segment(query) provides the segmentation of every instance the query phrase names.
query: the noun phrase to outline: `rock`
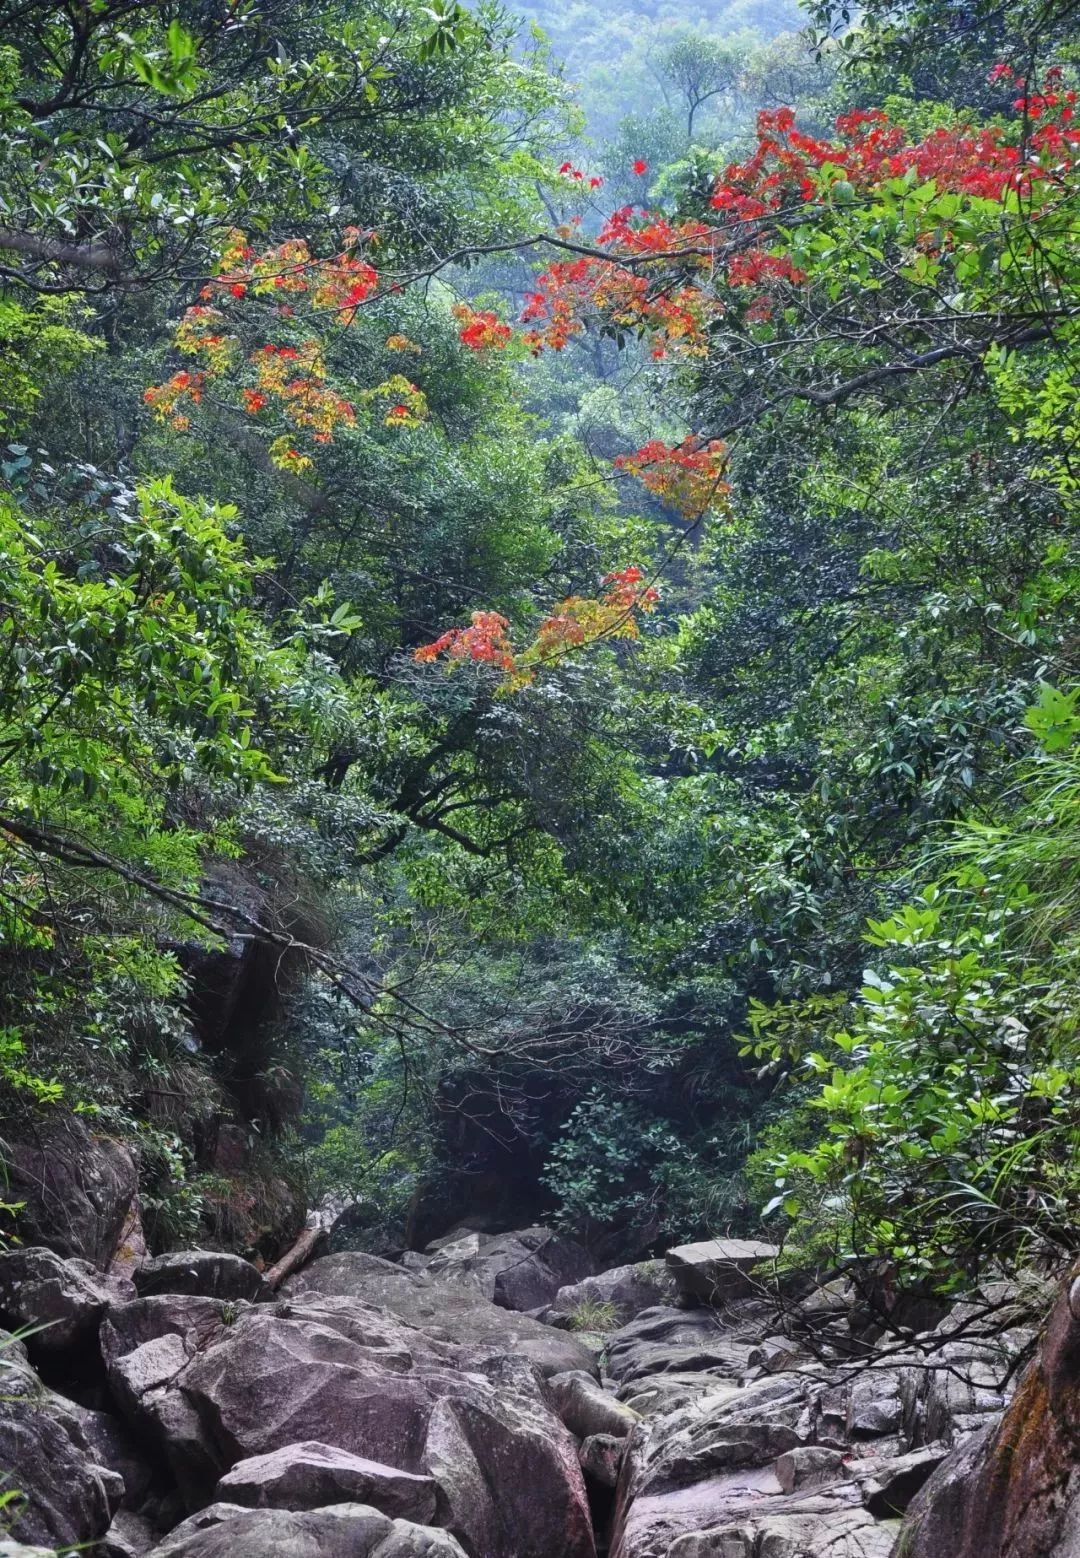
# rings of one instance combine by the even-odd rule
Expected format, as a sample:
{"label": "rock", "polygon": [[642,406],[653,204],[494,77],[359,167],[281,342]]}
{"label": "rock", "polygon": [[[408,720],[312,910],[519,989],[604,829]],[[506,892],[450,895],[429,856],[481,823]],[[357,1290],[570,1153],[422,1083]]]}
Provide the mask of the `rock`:
{"label": "rock", "polygon": [[341,1503],[364,1503],[388,1516],[404,1518],[422,1524],[430,1523],[435,1513],[436,1488],[431,1476],[406,1472],[315,1441],[306,1441],[239,1462],[217,1483],[216,1499],[248,1507],[305,1510]]}
{"label": "rock", "polygon": [[626,1324],[644,1310],[671,1304],[678,1293],[674,1279],[662,1261],[645,1261],[613,1268],[558,1290],[547,1316],[548,1323],[566,1324],[580,1311],[612,1311],[612,1328]]}
{"label": "rock", "polygon": [[0,1539],[0,1558],[55,1558],[55,1549],[37,1546],[31,1547],[15,1541]]}
{"label": "rock", "polygon": [[159,1540],[159,1534],[148,1520],[129,1510],[119,1510],[103,1540],[94,1550],[94,1558],[144,1558]]}
{"label": "rock", "polygon": [[777,1246],[757,1241],[739,1240],[708,1240],[671,1249],[666,1253],[666,1262],[681,1295],[714,1304],[757,1291],[761,1284],[751,1279],[750,1273],[759,1262],[776,1260],[780,1252]]}
{"label": "rock", "polygon": [[153,1479],[153,1470],[123,1422],[111,1413],[91,1409],[51,1393],[49,1399],[50,1414],[61,1421],[72,1439],[86,1451],[91,1461],[119,1475],[123,1484],[122,1511],[138,1508],[145,1499]]}
{"label": "rock", "polygon": [[897,1527],[879,1524],[863,1510],[820,1510],[808,1506],[798,1511],[765,1515],[752,1515],[716,1529],[681,1536],[668,1547],[666,1558],[812,1558],[889,1558]]}
{"label": "rock", "polygon": [[1074,1268],[1050,1317],[1038,1353],[1023,1373],[1012,1400],[999,1421],[967,1441],[944,1460],[908,1508],[899,1550],[908,1558],[1004,1558],[1071,1558],[1080,1550],[1080,1461],[1076,1447],[1080,1440],[1080,1320],[1070,1305],[1069,1294],[1080,1268]]}
{"label": "rock", "polygon": [[363,1504],[345,1503],[314,1511],[250,1510],[227,1504],[215,1504],[179,1526],[153,1552],[150,1558],[466,1558],[460,1544],[445,1532],[390,1518]]}
{"label": "rock", "polygon": [[33,1329],[26,1339],[32,1357],[53,1360],[73,1351],[96,1350],[96,1335],[109,1300],[108,1291],[74,1261],[66,1261],[44,1247],[15,1248],[0,1254],[0,1322],[14,1330]]}
{"label": "rock", "polygon": [[768,1373],[784,1372],[807,1360],[796,1344],[789,1337],[767,1337],[749,1352],[747,1363],[750,1368],[759,1368]]}
{"label": "rock", "polygon": [[778,1458],[775,1465],[776,1477],[784,1494],[828,1484],[837,1480],[842,1474],[844,1457],[841,1452],[822,1447],[806,1446],[791,1450]]}
{"label": "rock", "polygon": [[940,1444],[920,1448],[898,1456],[877,1458],[850,1463],[846,1472],[860,1483],[864,1505],[876,1519],[894,1518],[903,1514],[913,1499],[947,1455],[946,1447]]}
{"label": "rock", "polygon": [[638,1414],[607,1392],[587,1373],[576,1371],[550,1377],[548,1384],[551,1401],[562,1422],[580,1440],[600,1433],[624,1439],[638,1422]]}
{"label": "rock", "polygon": [[107,1136],[93,1134],[78,1116],[60,1115],[42,1123],[33,1135],[21,1135],[19,1127],[6,1122],[2,1132],[5,1143],[5,1201],[23,1204],[17,1219],[24,1244],[47,1246],[63,1257],[83,1258],[102,1270],[110,1264],[137,1193],[137,1168],[128,1150]]}
{"label": "rock", "polygon": [[594,1549],[584,1485],[573,1439],[542,1398],[540,1377],[524,1359],[495,1357],[482,1372],[466,1351],[407,1326],[394,1315],[350,1299],[308,1293],[271,1305],[243,1306],[228,1325],[205,1311],[225,1307],[197,1297],[143,1299],[107,1319],[103,1333],[110,1378],[126,1411],[153,1434],[192,1508],[210,1497],[221,1476],[237,1463],[310,1443],[402,1471],[437,1487],[437,1522],[459,1537],[469,1551],[490,1558],[593,1558]]}
{"label": "rock", "polygon": [[13,1536],[27,1543],[61,1547],[92,1543],[105,1534],[123,1492],[123,1482],[116,1474],[96,1464],[51,1411],[49,1394],[42,1391],[35,1395],[0,1398],[0,1458],[5,1488],[18,1489],[21,1499],[9,1522]]}
{"label": "rock", "polygon": [[[712,1375],[701,1373],[682,1373],[675,1371],[665,1374],[647,1375],[629,1380],[618,1386],[616,1397],[643,1418],[661,1415],[686,1405],[706,1394],[715,1397],[718,1391],[718,1380]],[[741,1387],[733,1382],[727,1389],[732,1396],[738,1394]]]}
{"label": "rock", "polygon": [[891,1370],[875,1370],[854,1379],[848,1389],[847,1435],[851,1439],[876,1437],[899,1432],[904,1422],[904,1402],[900,1372]]}
{"label": "rock", "polygon": [[625,1438],[603,1433],[587,1436],[579,1447],[579,1462],[586,1477],[601,1486],[614,1489],[617,1485],[626,1447]]}
{"label": "rock", "polygon": [[1004,1334],[990,1340],[948,1341],[934,1353],[934,1366],[927,1381],[917,1377],[908,1387],[909,1392],[918,1391],[922,1397],[919,1408],[923,1423],[922,1437],[929,1442],[941,1440],[952,1446],[985,1422],[987,1414],[1000,1415],[1009,1396],[1005,1386],[1021,1339]]}
{"label": "rock", "polygon": [[270,1291],[257,1267],[235,1254],[195,1249],[167,1253],[144,1262],[134,1273],[135,1286],[140,1297],[166,1293],[189,1294],[230,1301],[240,1300],[253,1301],[270,1296]]}
{"label": "rock", "polygon": [[447,1281],[463,1282],[475,1288],[486,1300],[513,1311],[526,1311],[549,1305],[561,1287],[589,1275],[593,1269],[592,1259],[580,1244],[550,1229],[539,1226],[497,1235],[465,1230],[457,1236],[433,1242],[423,1268],[429,1275]]}
{"label": "rock", "polygon": [[720,1323],[716,1315],[707,1309],[688,1310],[659,1308],[644,1311],[607,1339],[605,1354],[607,1373],[620,1384],[646,1376],[672,1372],[713,1374],[721,1378],[738,1378],[746,1371],[751,1345],[737,1340],[731,1328]]}
{"label": "rock", "polygon": [[[132,1204],[122,1225],[117,1244],[105,1273],[108,1278],[132,1281],[135,1270],[148,1258],[148,1248],[142,1222],[140,1205],[137,1199]],[[127,1297],[132,1298],[137,1295],[132,1291]]]}
{"label": "rock", "polygon": [[456,1402],[448,1396],[437,1403],[429,1419],[424,1460],[439,1486],[439,1522],[456,1535],[467,1552],[498,1558],[593,1558],[595,1550],[591,1520],[580,1467],[572,1438],[540,1438],[530,1424],[530,1413],[514,1408],[512,1398],[501,1397],[502,1414],[471,1401]]}
{"label": "rock", "polygon": [[287,1280],[281,1291],[291,1297],[304,1292],[346,1296],[381,1307],[430,1336],[466,1347],[475,1357],[517,1353],[537,1363],[546,1375],[581,1369],[593,1374],[598,1372],[593,1354],[575,1339],[526,1316],[512,1312],[490,1303],[468,1285],[443,1282],[362,1253],[349,1251],[322,1257]]}
{"label": "rock", "polygon": [[812,1431],[811,1408],[818,1385],[800,1376],[777,1376],[758,1381],[735,1393],[723,1386],[715,1395],[705,1394],[689,1405],[652,1422],[652,1431],[635,1451],[634,1488],[638,1494],[704,1480],[721,1471],[770,1465],[780,1456],[811,1439]]}

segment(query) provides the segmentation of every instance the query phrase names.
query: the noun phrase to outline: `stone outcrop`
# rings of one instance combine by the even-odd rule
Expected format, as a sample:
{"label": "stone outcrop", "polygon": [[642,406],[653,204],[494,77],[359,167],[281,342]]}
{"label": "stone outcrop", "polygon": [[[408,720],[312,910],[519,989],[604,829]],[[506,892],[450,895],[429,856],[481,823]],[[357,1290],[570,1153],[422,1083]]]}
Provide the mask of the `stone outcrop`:
{"label": "stone outcrop", "polygon": [[[1075,1558],[1080,1551],[1080,1279],[1056,1307],[1039,1354],[1010,1402],[1016,1361],[1035,1338],[1022,1303],[996,1294],[997,1334],[978,1333],[979,1309],[960,1304],[927,1335],[895,1329],[903,1299],[891,1294],[890,1333],[850,1275],[783,1306],[734,1263],[751,1290],[709,1305],[694,1278],[682,1303],[638,1304],[675,1286],[663,1268],[625,1267],[561,1285],[544,1229],[509,1235],[467,1234],[400,1265],[350,1251],[315,1260],[289,1277],[278,1295],[251,1263],[213,1251],[182,1251],[135,1265],[135,1283],[41,1246],[0,1254],[0,1318],[17,1327],[53,1322],[25,1340],[0,1332],[0,1464],[24,1497],[10,1536],[27,1550],[80,1546],[108,1558],[478,1558],[596,1558],[594,1523],[609,1558]],[[613,1304],[620,1293],[632,1315],[590,1349],[569,1329],[562,1296],[585,1292],[581,1304]],[[554,1298],[530,1315],[506,1306],[536,1296],[539,1283]],[[64,1377],[77,1383],[78,1402],[48,1387]],[[701,1266],[716,1296],[715,1250]],[[916,1300],[904,1314],[935,1313]]]}
{"label": "stone outcrop", "polygon": [[27,1331],[26,1340],[31,1356],[55,1361],[69,1354],[96,1350],[97,1331],[112,1295],[88,1264],[64,1259],[44,1247],[16,1248],[0,1254],[0,1323],[12,1330]]}
{"label": "stone outcrop", "polygon": [[373,1508],[352,1502],[300,1513],[277,1510],[251,1510],[219,1502],[179,1525],[162,1544],[154,1548],[151,1558],[385,1558],[467,1558],[459,1543],[446,1533],[388,1517]]}
{"label": "stone outcrop", "polygon": [[562,1326],[572,1324],[577,1316],[609,1310],[614,1326],[624,1325],[646,1309],[671,1304],[677,1295],[675,1280],[662,1261],[645,1261],[616,1267],[560,1288],[543,1318],[550,1324]]}
{"label": "stone outcrop", "polygon": [[239,1462],[217,1483],[216,1500],[256,1508],[276,1508],[297,1511],[344,1503],[368,1503],[387,1515],[427,1525],[435,1514],[436,1486],[432,1477],[367,1460],[330,1445],[309,1440]]}
{"label": "stone outcrop", "polygon": [[603,1389],[590,1374],[579,1370],[550,1377],[548,1381],[548,1395],[562,1422],[579,1440],[602,1434],[620,1438],[626,1438],[638,1421],[638,1414]]}
{"label": "stone outcrop", "polygon": [[406,1259],[407,1267],[443,1281],[468,1284],[490,1302],[510,1310],[527,1311],[543,1308],[553,1301],[560,1288],[588,1276],[594,1268],[586,1249],[567,1237],[541,1225],[509,1233],[491,1234],[464,1229],[430,1244],[422,1256],[410,1251]]}
{"label": "stone outcrop", "polygon": [[24,1244],[46,1246],[62,1257],[82,1258],[103,1271],[115,1257],[134,1207],[138,1184],[137,1168],[128,1150],[107,1136],[93,1134],[80,1117],[66,1115],[36,1127],[33,1134],[22,1134],[18,1127],[5,1123],[3,1128],[5,1177],[4,1200],[22,1205],[18,1213],[19,1234]]}
{"label": "stone outcrop", "polygon": [[252,1301],[269,1296],[270,1290],[256,1266],[238,1255],[198,1249],[167,1253],[145,1261],[134,1271],[134,1284],[139,1297],[165,1293],[193,1294],[215,1299]]}
{"label": "stone outcrop", "polygon": [[[147,1298],[113,1311],[103,1326],[103,1345],[114,1393],[133,1423],[153,1437],[192,1509],[200,1507],[234,1466],[312,1442],[382,1466],[385,1487],[390,1467],[429,1481],[437,1489],[438,1524],[485,1558],[546,1558],[555,1550],[571,1558],[592,1558],[593,1539],[576,1445],[545,1399],[540,1377],[527,1361],[497,1357],[487,1366],[460,1347],[407,1326],[393,1314],[346,1297],[309,1292],[270,1305],[229,1305],[195,1296]],[[366,1499],[375,1499],[380,1479],[372,1473]]]}
{"label": "stone outcrop", "polygon": [[596,1374],[595,1356],[581,1342],[526,1315],[501,1308],[489,1302],[469,1284],[442,1281],[360,1252],[344,1252],[320,1258],[285,1282],[282,1293],[291,1296],[307,1293],[349,1297],[384,1309],[428,1335],[466,1348],[475,1357],[518,1354],[537,1364],[546,1375],[579,1369]]}
{"label": "stone outcrop", "polygon": [[753,1281],[751,1274],[761,1264],[775,1261],[780,1252],[777,1246],[758,1241],[734,1239],[715,1239],[676,1247],[667,1252],[666,1263],[682,1296],[715,1305],[733,1297],[746,1296],[761,1287]]}
{"label": "stone outcrop", "polygon": [[910,1506],[896,1551],[898,1558],[1006,1558],[1073,1558],[1080,1550],[1080,1272],[1078,1266],[1053,1309],[1038,1352],[1022,1376],[1003,1418],[959,1447],[940,1466]]}
{"label": "stone outcrop", "polygon": [[28,1544],[41,1544],[51,1549],[95,1542],[106,1532],[124,1494],[124,1482],[115,1470],[99,1463],[79,1423],[79,1409],[47,1389],[29,1365],[24,1347],[8,1339],[0,1350],[0,1466],[3,1470],[4,1486],[18,1491],[18,1500],[5,1514],[13,1536]]}
{"label": "stone outcrop", "polygon": [[[993,1338],[963,1339],[947,1327],[908,1348],[862,1362],[826,1353],[773,1373],[747,1338],[764,1320],[757,1300],[736,1300],[715,1311],[650,1311],[610,1339],[607,1367],[621,1380],[618,1393],[643,1415],[627,1441],[618,1488],[611,1558],[693,1558],[697,1554],[743,1558],[890,1558],[905,1508],[915,1512],[928,1495],[927,1479],[943,1475],[948,1446],[967,1445],[983,1424],[996,1422],[1006,1402],[1010,1364],[1028,1337],[1022,1327]],[[1004,1558],[1007,1549],[953,1548],[951,1535],[937,1527],[918,1558]],[[900,1547],[896,1558],[916,1558]],[[679,1381],[665,1393],[664,1381]]]}
{"label": "stone outcrop", "polygon": [[749,1365],[749,1355],[764,1319],[765,1305],[761,1313],[742,1310],[735,1325],[707,1307],[688,1310],[666,1307],[646,1310],[606,1339],[605,1353],[606,1371],[621,1386],[652,1377],[671,1374],[716,1376],[722,1378],[738,1378]]}

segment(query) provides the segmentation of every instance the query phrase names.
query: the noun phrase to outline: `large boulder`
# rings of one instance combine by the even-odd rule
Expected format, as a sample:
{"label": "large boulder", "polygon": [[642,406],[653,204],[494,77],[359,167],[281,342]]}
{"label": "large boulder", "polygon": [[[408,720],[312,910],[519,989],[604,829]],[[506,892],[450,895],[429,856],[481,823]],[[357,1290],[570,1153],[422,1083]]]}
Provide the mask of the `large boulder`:
{"label": "large boulder", "polygon": [[0,1254],[0,1323],[13,1330],[27,1331],[27,1341],[32,1357],[55,1360],[75,1351],[96,1350],[96,1335],[110,1298],[109,1291],[93,1277],[93,1269],[73,1260],[66,1261],[45,1247],[14,1248]]}
{"label": "large boulder", "polygon": [[895,1538],[896,1525],[877,1523],[865,1510],[836,1508],[828,1499],[807,1500],[784,1511],[748,1511],[735,1521],[708,1531],[683,1535],[674,1541],[667,1550],[666,1558],[760,1558],[809,1558],[809,1554],[832,1558],[888,1558]]}
{"label": "large boulder", "polygon": [[361,1503],[371,1505],[386,1515],[427,1525],[435,1514],[436,1488],[433,1478],[357,1457],[339,1448],[309,1440],[239,1462],[218,1482],[216,1499],[249,1507],[304,1510],[342,1503]]}
{"label": "large boulder", "polygon": [[608,1337],[605,1346],[606,1373],[620,1384],[650,1376],[676,1372],[683,1374],[709,1374],[721,1379],[739,1378],[747,1368],[752,1345],[752,1332],[744,1338],[741,1332],[706,1308],[688,1310],[660,1307],[643,1311],[632,1321]]}
{"label": "large boulder", "polygon": [[550,1304],[561,1287],[588,1275],[594,1267],[588,1252],[573,1240],[546,1227],[538,1226],[494,1235],[468,1229],[430,1244],[421,1267],[415,1259],[409,1263],[412,1270],[423,1269],[433,1278],[469,1284],[487,1300],[512,1311],[530,1311]]}
{"label": "large boulder", "polygon": [[0,1122],[5,1179],[4,1201],[22,1206],[18,1214],[18,1230],[24,1244],[48,1246],[62,1256],[81,1258],[102,1269],[108,1266],[118,1248],[137,1194],[138,1178],[135,1162],[125,1147],[107,1136],[94,1134],[78,1116],[56,1114],[28,1133],[23,1123]]}
{"label": "large boulder", "polygon": [[675,1281],[662,1261],[644,1261],[612,1268],[560,1288],[552,1301],[550,1311],[545,1317],[549,1324],[570,1325],[579,1329],[611,1329],[629,1322],[645,1309],[672,1304],[677,1292]]}
{"label": "large boulder", "polygon": [[192,1508],[205,1502],[231,1467],[310,1442],[432,1482],[437,1490],[437,1521],[474,1553],[490,1558],[592,1558],[594,1548],[585,1492],[574,1440],[545,1402],[540,1375],[522,1358],[479,1363],[467,1351],[402,1323],[394,1314],[342,1297],[307,1293],[271,1305],[245,1306],[223,1315],[221,1306],[197,1297],[143,1300],[115,1311],[103,1326],[103,1347],[117,1400],[159,1445]]}
{"label": "large boulder", "polygon": [[1074,1558],[1080,1549],[1080,1271],[1078,1266],[1053,1310],[1038,1353],[1025,1372],[1000,1422],[965,1442],[945,1460],[910,1505],[896,1554],[909,1558],[1021,1558]]}
{"label": "large boulder", "polygon": [[167,1253],[145,1261],[134,1272],[134,1284],[140,1297],[161,1294],[193,1294],[215,1299],[252,1301],[269,1296],[270,1290],[256,1266],[238,1255],[200,1249],[193,1249]]}
{"label": "large boulder", "polygon": [[4,1490],[14,1490],[19,1498],[4,1511],[12,1536],[28,1544],[39,1543],[51,1548],[93,1543],[104,1535],[123,1494],[123,1481],[115,1472],[96,1463],[74,1420],[63,1411],[63,1403],[44,1387],[22,1362],[13,1358],[0,1369],[0,1460]]}
{"label": "large boulder", "polygon": [[374,1509],[357,1503],[343,1503],[314,1511],[250,1510],[221,1502],[182,1523],[154,1550],[150,1558],[467,1558],[458,1542],[447,1533],[401,1520],[392,1520]]}
{"label": "large boulder", "polygon": [[623,1438],[627,1437],[639,1419],[638,1414],[603,1389],[590,1374],[578,1370],[550,1377],[548,1384],[550,1398],[562,1422],[579,1440],[600,1434]]}
{"label": "large boulder", "polygon": [[582,1343],[533,1319],[490,1303],[469,1284],[439,1280],[363,1253],[350,1251],[321,1257],[287,1280],[282,1290],[288,1297],[308,1293],[349,1297],[385,1309],[429,1336],[464,1347],[473,1357],[518,1354],[537,1364],[546,1375],[579,1369],[596,1374],[595,1356]]}
{"label": "large boulder", "polygon": [[713,1239],[670,1249],[666,1255],[666,1262],[680,1293],[685,1297],[715,1304],[754,1293],[761,1286],[752,1277],[755,1268],[764,1263],[774,1261],[781,1254],[777,1246],[759,1241],[731,1239]]}

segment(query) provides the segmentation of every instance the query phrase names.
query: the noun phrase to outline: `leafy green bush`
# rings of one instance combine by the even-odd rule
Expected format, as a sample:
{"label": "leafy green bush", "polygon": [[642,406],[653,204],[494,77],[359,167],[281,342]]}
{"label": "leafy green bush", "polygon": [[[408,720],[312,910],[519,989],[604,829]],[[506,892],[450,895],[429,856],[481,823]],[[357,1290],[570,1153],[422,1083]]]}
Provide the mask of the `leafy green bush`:
{"label": "leafy green bush", "polygon": [[[829,1016],[789,1007],[755,1009],[747,1052],[772,1062],[790,1062],[814,1090],[797,1111],[804,1144],[791,1146],[791,1120],[770,1134],[754,1162],[759,1176],[768,1164],[777,1190],[763,1213],[788,1215],[795,1249],[821,1257],[823,1229],[834,1242],[832,1253],[886,1258],[904,1278],[959,1288],[990,1259],[1023,1260],[1076,1249],[1080,1197],[1080,882],[1075,865],[1080,837],[1080,760],[1074,751],[1030,767],[1023,777],[1023,805],[1016,820],[1002,827],[969,824],[943,852],[951,871],[886,920],[871,921],[867,941],[879,953],[856,999]],[[806,1033],[808,1014],[821,1022],[813,1039]]]}

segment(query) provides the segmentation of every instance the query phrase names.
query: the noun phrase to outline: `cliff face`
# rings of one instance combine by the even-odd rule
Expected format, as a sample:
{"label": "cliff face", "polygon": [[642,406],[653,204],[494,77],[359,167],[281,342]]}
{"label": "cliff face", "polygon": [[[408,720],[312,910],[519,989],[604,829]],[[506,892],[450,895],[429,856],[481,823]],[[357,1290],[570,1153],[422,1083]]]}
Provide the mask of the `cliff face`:
{"label": "cliff face", "polygon": [[1080,1265],[1076,1266],[1053,1310],[1038,1352],[1021,1379],[1014,1396],[998,1426],[968,1444],[939,1468],[910,1508],[894,1558],[1072,1558],[1080,1551]]}

